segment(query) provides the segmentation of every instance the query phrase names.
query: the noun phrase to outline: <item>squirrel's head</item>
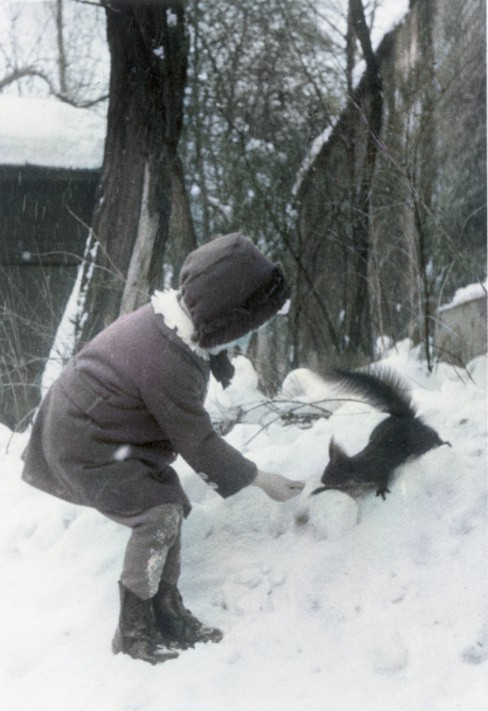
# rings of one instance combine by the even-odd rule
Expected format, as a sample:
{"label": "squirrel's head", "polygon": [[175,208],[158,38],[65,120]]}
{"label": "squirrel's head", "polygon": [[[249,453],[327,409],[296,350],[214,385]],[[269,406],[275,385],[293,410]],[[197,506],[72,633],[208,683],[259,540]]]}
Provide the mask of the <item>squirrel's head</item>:
{"label": "squirrel's head", "polygon": [[353,471],[351,459],[332,437],[329,444],[329,461],[322,475],[321,481],[324,487],[332,489],[346,489],[351,480]]}

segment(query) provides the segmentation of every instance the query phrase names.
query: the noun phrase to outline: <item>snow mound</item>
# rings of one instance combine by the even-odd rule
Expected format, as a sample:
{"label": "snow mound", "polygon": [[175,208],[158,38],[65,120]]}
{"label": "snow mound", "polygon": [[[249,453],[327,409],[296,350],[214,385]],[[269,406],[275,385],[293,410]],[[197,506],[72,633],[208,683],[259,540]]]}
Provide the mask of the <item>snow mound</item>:
{"label": "snow mound", "polygon": [[[284,711],[327,708],[354,711],[424,710],[428,709],[484,711],[488,706],[488,639],[486,619],[487,495],[486,358],[475,359],[465,372],[445,364],[429,375],[417,351],[405,342],[386,352],[383,363],[396,368],[410,384],[420,413],[453,447],[441,447],[397,469],[385,502],[371,493],[356,500],[340,492],[328,491],[312,497],[328,459],[328,443],[333,432],[352,453],[368,436],[375,414],[345,403],[328,418],[304,424],[279,419],[280,406],[265,402],[246,359],[236,359],[237,378],[226,392],[213,383],[210,394],[225,417],[238,407],[243,412],[225,438],[264,469],[307,481],[301,496],[279,505],[253,486],[224,501],[180,459],[174,464],[194,507],[183,528],[181,590],[186,604],[201,620],[224,630],[221,644],[198,645],[160,668],[111,653],[110,644],[118,616],[117,582],[129,531],[93,511],[64,503],[22,484],[20,456],[26,439],[0,426],[0,552],[2,562],[0,668],[1,707],[13,711],[50,711],[67,707],[73,711],[162,711],[206,711],[212,709]],[[307,375],[305,393],[313,399],[320,395],[321,384]]]}
{"label": "snow mound", "polygon": [[350,496],[341,491],[329,490],[316,495],[308,495],[306,500],[302,502],[295,514],[295,524],[299,527],[303,526],[308,529],[317,540],[334,540],[342,537],[359,523],[359,508],[357,502]]}

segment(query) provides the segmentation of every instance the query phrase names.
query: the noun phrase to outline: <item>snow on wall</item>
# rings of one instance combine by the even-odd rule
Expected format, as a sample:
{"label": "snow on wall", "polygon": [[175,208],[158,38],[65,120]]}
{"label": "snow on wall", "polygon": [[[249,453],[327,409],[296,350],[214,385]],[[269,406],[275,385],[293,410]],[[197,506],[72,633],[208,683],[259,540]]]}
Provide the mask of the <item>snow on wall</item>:
{"label": "snow on wall", "polygon": [[91,109],[80,109],[53,99],[0,96],[0,165],[33,165],[58,168],[98,169],[102,165],[106,123],[105,118]]}
{"label": "snow on wall", "polygon": [[488,281],[486,279],[483,284],[479,283],[474,283],[458,289],[455,293],[451,301],[447,304],[443,305],[439,308],[439,312],[443,312],[468,302],[481,298],[487,298]]}
{"label": "snow on wall", "polygon": [[438,317],[436,321],[435,338],[435,344],[441,359],[451,363],[465,363],[477,356],[487,352],[487,312],[486,307],[487,281],[474,283],[458,289],[449,303],[442,306],[438,309]]}

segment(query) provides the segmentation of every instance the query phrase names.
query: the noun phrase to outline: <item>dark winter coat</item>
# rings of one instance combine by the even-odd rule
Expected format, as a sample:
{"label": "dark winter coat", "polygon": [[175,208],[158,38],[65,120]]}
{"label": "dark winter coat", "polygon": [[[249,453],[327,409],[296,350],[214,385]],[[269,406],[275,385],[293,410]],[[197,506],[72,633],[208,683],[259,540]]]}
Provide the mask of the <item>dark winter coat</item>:
{"label": "dark winter coat", "polygon": [[199,473],[206,476],[222,496],[229,496],[250,483],[255,476],[256,467],[217,435],[203,406],[209,377],[209,364],[188,348],[164,323],[162,316],[154,313],[151,305],[146,305],[128,316],[122,317],[96,337],[65,369],[44,400],[38,413],[25,457],[24,480],[50,493],[74,503],[88,505],[110,514],[126,515],[134,514],[163,503],[177,502],[189,505],[177,478],[169,466],[178,452]]}
{"label": "dark winter coat", "polygon": [[[120,318],[97,336],[68,364],[41,404],[24,458],[23,479],[34,486],[73,503],[91,506],[107,514],[133,515],[163,503],[178,502],[189,512],[189,502],[174,471],[169,465],[178,453],[225,498],[253,482],[257,467],[216,434],[204,406],[209,376],[209,363],[186,344],[149,304],[128,315]],[[252,246],[254,262],[260,264],[254,289],[259,292],[276,267]],[[215,299],[215,283],[211,263],[206,263],[208,292]],[[214,261],[222,272],[222,254],[229,256],[228,243],[225,250],[215,249]],[[273,302],[273,313],[279,309],[287,296],[287,289],[282,287],[280,297]],[[234,269],[234,279],[239,282],[239,263],[229,258],[228,269]],[[269,317],[268,305],[256,320],[263,322]],[[233,235],[231,241],[251,241],[239,235]],[[200,275],[203,300],[206,292]],[[252,269],[252,259],[246,266]]]}

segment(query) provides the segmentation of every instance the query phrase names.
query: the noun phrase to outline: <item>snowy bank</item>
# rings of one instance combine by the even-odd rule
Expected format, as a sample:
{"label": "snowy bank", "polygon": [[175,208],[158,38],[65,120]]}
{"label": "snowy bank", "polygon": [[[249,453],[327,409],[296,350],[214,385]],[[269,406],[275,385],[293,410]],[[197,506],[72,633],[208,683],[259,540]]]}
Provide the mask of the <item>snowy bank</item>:
{"label": "snowy bank", "polygon": [[[326,709],[330,711],[485,711],[488,703],[486,599],[486,357],[476,358],[465,372],[442,363],[432,376],[407,344],[400,344],[385,360],[409,381],[421,415],[454,445],[431,452],[399,469],[386,502],[371,495],[355,501],[335,491],[310,500],[306,493],[317,483],[327,460],[328,441],[332,433],[351,452],[362,446],[379,414],[345,403],[328,418],[288,422],[280,418],[284,402],[299,398],[303,377],[295,377],[278,404],[268,404],[256,389],[256,377],[245,358],[238,358],[236,382],[224,392],[213,382],[208,407],[220,420],[240,420],[225,437],[264,469],[307,479],[307,488],[301,498],[280,505],[252,486],[224,502],[180,460],[176,465],[194,508],[185,525],[181,588],[187,605],[204,621],[220,627],[226,635],[219,645],[202,645],[159,667],[111,654],[110,643],[118,614],[117,581],[128,531],[91,510],[69,506],[20,482],[20,455],[26,439],[0,427],[0,542],[3,570],[1,593],[0,701],[7,711],[99,711],[214,711],[286,711]],[[328,398],[322,382],[305,377],[305,404]]]}

